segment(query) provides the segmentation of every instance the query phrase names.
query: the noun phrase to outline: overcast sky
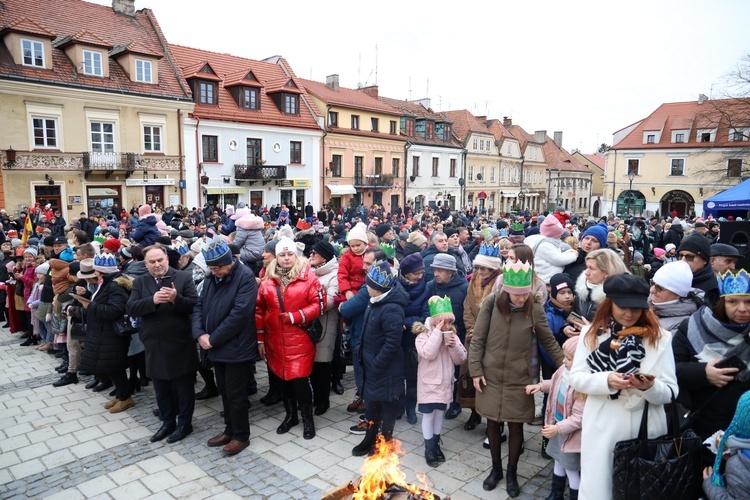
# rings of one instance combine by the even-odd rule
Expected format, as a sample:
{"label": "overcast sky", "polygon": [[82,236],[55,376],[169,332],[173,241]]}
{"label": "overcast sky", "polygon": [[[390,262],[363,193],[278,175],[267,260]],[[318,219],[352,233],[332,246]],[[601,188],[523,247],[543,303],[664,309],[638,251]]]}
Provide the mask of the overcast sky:
{"label": "overcast sky", "polygon": [[[324,82],[327,75],[339,73],[342,87],[378,84],[380,95],[400,99],[431,98],[433,110],[442,111],[462,109],[493,118],[508,116],[532,134],[535,130],[564,131],[564,148],[593,152],[601,142],[611,144],[613,132],[646,116],[662,103],[697,100],[699,93],[719,97],[724,78],[750,50],[750,2],[743,0],[706,0],[550,1],[544,0],[436,2],[381,0],[377,2],[326,1],[168,0],[135,0],[136,8],[152,8],[169,42],[256,59],[284,55],[298,76]],[[111,0],[93,0],[110,6]]]}

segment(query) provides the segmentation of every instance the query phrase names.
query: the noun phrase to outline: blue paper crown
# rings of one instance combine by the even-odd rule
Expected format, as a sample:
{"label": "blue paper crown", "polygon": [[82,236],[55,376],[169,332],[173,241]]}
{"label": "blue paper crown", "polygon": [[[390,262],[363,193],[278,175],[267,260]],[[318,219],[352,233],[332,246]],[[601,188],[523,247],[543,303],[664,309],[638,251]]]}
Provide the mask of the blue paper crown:
{"label": "blue paper crown", "polygon": [[94,256],[94,267],[118,267],[118,263],[116,258],[114,254],[102,254]]}
{"label": "blue paper crown", "polygon": [[218,234],[213,238],[202,245],[201,251],[207,263],[214,261],[220,258],[225,254],[229,252],[229,249],[227,244],[221,236]]}
{"label": "blue paper crown", "polygon": [[738,271],[733,272],[729,270],[722,274],[717,275],[720,296],[733,295],[746,295],[750,294],[750,275],[743,268]]}
{"label": "blue paper crown", "polygon": [[188,253],[189,249],[189,248],[185,242],[183,241],[176,240],[171,246],[171,248],[181,255],[184,255]]}
{"label": "blue paper crown", "polygon": [[380,261],[371,267],[367,275],[368,284],[372,285],[376,288],[383,290],[387,290],[393,287],[397,279],[397,275],[392,270],[387,261]]}
{"label": "blue paper crown", "polygon": [[479,249],[478,255],[483,255],[488,257],[499,258],[500,254],[500,249],[499,245],[495,244],[487,244],[483,243]]}

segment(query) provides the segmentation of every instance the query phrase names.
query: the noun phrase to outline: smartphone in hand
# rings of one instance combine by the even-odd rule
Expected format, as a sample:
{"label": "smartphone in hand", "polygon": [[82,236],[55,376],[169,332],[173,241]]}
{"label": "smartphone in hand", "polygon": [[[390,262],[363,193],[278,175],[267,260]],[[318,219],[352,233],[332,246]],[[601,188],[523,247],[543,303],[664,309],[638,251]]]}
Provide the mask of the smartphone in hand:
{"label": "smartphone in hand", "polygon": [[735,353],[734,355],[730,356],[719,361],[715,366],[720,369],[729,368],[737,368],[739,372],[744,371],[747,367],[746,363],[741,360]]}

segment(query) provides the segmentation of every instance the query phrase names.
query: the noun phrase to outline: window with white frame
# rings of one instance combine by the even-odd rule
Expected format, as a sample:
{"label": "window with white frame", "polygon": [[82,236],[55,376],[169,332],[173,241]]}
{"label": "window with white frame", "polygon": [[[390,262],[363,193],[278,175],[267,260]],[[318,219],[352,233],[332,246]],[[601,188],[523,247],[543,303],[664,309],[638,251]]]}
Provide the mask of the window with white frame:
{"label": "window with white frame", "polygon": [[628,162],[627,174],[633,173],[634,175],[638,175],[639,173],[639,159],[629,159]]}
{"label": "window with white frame", "polygon": [[473,141],[473,149],[476,150],[477,150],[478,146],[478,139],[474,138]]}
{"label": "window with white frame", "polygon": [[670,176],[684,176],[684,164],[685,160],[681,159],[673,158],[671,161],[671,167]]}
{"label": "window with white frame", "polygon": [[161,126],[145,125],[143,127],[143,134],[144,152],[162,152],[162,130]]}
{"label": "window with white frame", "polygon": [[750,128],[731,128],[729,134],[729,141],[748,141],[750,134]]}
{"label": "window with white frame", "polygon": [[500,182],[503,183],[505,182],[505,168],[501,168],[500,171]]}
{"label": "window with white frame", "polygon": [[469,166],[469,171],[468,169],[469,175],[469,181],[474,181],[474,166],[472,165],[473,166]]}
{"label": "window with white frame", "polygon": [[152,83],[153,79],[152,74],[152,62],[147,60],[135,59],[136,73],[136,81],[146,83]]}
{"label": "window with white frame", "polygon": [[496,178],[496,169],[493,165],[493,167],[491,167],[490,181],[493,182],[495,182]]}
{"label": "window with white frame", "polygon": [[44,44],[40,41],[25,39],[21,39],[22,57],[23,65],[28,66],[45,67],[44,52]]}
{"label": "window with white frame", "polygon": [[83,73],[87,75],[94,76],[103,76],[102,56],[101,52],[85,50],[83,50]]}
{"label": "window with white frame", "polygon": [[34,143],[34,148],[58,148],[57,120],[55,118],[35,117],[32,120],[33,127]]}
{"label": "window with white frame", "polygon": [[95,122],[91,121],[90,126],[91,148],[92,152],[105,153],[111,153],[115,151],[115,132],[113,123],[101,122]]}
{"label": "window with white frame", "polygon": [[487,177],[486,176],[486,168],[485,166],[481,166],[480,168],[480,172],[482,177],[483,178],[481,179],[486,181]]}

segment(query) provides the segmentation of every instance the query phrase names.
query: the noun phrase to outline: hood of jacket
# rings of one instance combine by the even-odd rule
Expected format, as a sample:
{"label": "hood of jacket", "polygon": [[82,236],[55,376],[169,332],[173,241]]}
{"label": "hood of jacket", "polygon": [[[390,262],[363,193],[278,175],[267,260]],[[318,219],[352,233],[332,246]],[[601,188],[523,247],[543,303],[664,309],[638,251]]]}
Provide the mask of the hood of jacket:
{"label": "hood of jacket", "polygon": [[255,215],[251,214],[247,214],[242,217],[237,219],[235,222],[235,226],[242,229],[249,230],[262,230],[264,227],[264,223],[263,219]]}

